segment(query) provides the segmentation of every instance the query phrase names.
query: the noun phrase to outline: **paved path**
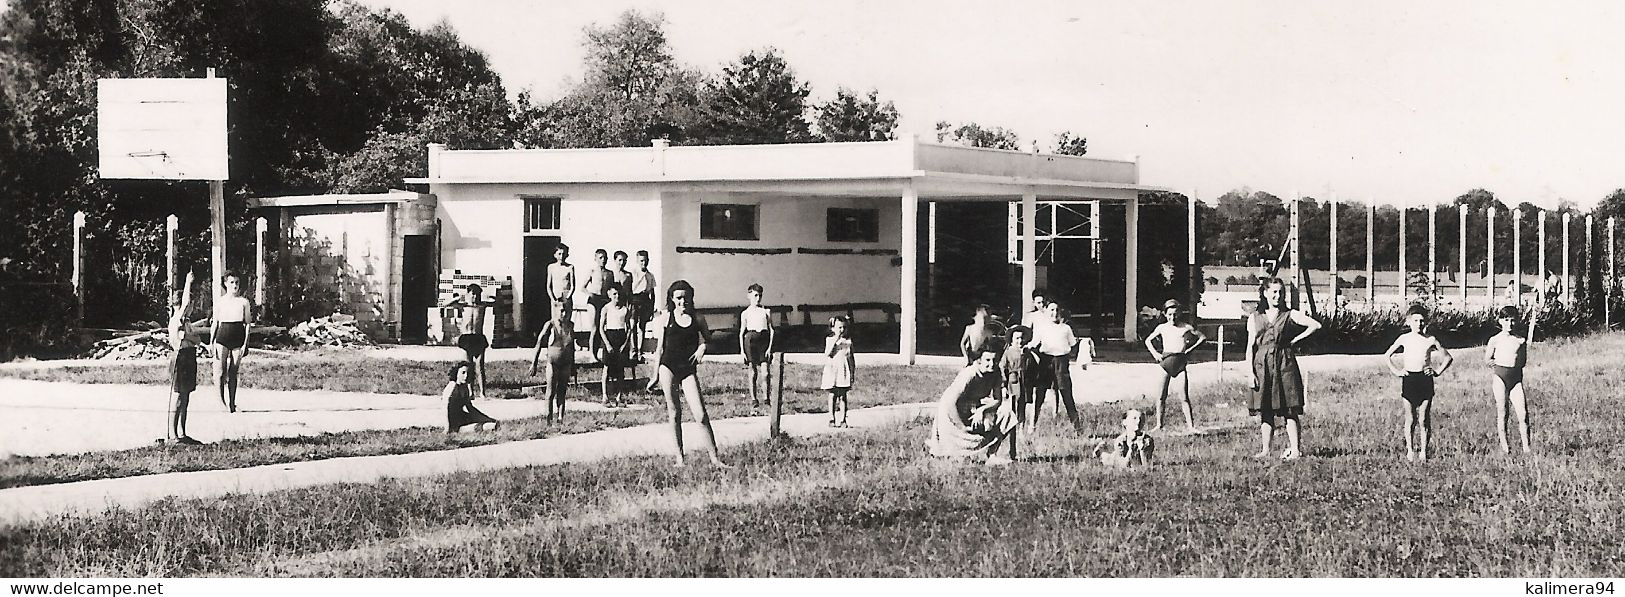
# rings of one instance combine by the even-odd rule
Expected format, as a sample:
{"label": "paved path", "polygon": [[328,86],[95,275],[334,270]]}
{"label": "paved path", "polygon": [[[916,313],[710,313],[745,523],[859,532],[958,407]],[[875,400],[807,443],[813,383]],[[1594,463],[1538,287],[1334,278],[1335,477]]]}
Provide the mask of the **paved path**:
{"label": "paved path", "polygon": [[[615,457],[669,453],[669,439],[659,424],[481,446],[410,454],[342,458],[225,470],[173,473],[0,490],[0,525],[65,514],[98,512],[107,507],[135,508],[165,497],[206,498],[244,492],[263,492],[343,482],[364,483],[386,478],[412,478],[456,472],[592,461]],[[239,397],[242,404],[279,404],[281,408],[228,415],[217,405],[192,415],[200,429],[228,429],[227,433],[282,434],[435,424],[445,415],[437,397],[342,394],[330,392],[246,392]],[[97,442],[145,444],[153,426],[161,426],[164,388],[153,386],[79,385],[0,379],[0,406],[38,421],[40,412],[50,412],[58,435],[75,437],[82,448],[89,435]],[[1155,374],[1156,364],[1103,363],[1077,373],[1081,399],[1091,402],[1111,402],[1139,397]],[[932,405],[921,403],[852,410],[849,420],[856,428],[882,426],[928,412]],[[719,443],[726,448],[766,437],[766,417],[744,417],[714,421]],[[1379,367],[1380,356],[1317,356],[1300,359],[1304,369],[1309,372]],[[824,413],[786,415],[781,425],[788,434],[802,436],[846,431],[827,428]],[[533,400],[482,401],[497,418],[514,418],[541,405]],[[1200,386],[1217,380],[1217,363],[1192,365],[1193,383]],[[1227,363],[1225,376],[1242,376],[1240,363]],[[139,408],[108,409],[109,404],[138,404]],[[84,432],[88,420],[99,420],[94,433]],[[108,413],[100,418],[86,418],[84,411]],[[697,430],[690,422],[684,436],[694,438]],[[121,428],[134,439],[111,437]],[[17,426],[6,422],[7,438]],[[38,429],[22,429],[38,438]]]}
{"label": "paved path", "polygon": [[[449,450],[396,455],[342,458],[224,470],[175,473],[37,486],[0,490],[0,526],[68,514],[96,513],[108,507],[137,508],[165,497],[208,498],[237,493],[258,493],[336,483],[365,483],[387,478],[413,478],[457,472],[593,461],[615,457],[668,454],[672,449],[663,424],[591,432]],[[766,417],[748,417],[713,421],[719,445],[726,447],[764,439],[767,433]],[[860,409],[849,412],[849,423],[856,428],[881,426],[909,419],[930,409],[930,404],[911,404]],[[786,415],[780,423],[786,433],[798,436],[851,431],[828,428],[825,413]],[[693,449],[699,429],[692,423],[685,426],[685,438]],[[691,466],[708,466],[705,457],[690,453]]]}

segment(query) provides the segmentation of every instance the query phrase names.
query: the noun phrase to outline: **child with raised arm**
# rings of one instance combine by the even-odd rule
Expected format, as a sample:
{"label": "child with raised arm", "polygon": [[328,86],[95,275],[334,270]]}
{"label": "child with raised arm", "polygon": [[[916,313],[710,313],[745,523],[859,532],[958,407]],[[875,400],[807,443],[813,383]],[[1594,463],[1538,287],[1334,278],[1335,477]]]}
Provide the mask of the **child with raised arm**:
{"label": "child with raised arm", "polygon": [[973,316],[973,322],[965,327],[960,342],[961,351],[967,365],[974,363],[984,350],[997,354],[1001,354],[1003,350],[1003,336],[1004,332],[999,325],[990,321],[990,307],[984,303],[977,306]]}
{"label": "child with raised arm", "polygon": [[[1427,334],[1426,327],[1427,309],[1420,305],[1413,305],[1407,312],[1406,322],[1410,330],[1396,339],[1383,356],[1392,374],[1401,378],[1401,396],[1407,403],[1404,433],[1406,460],[1427,460],[1431,428],[1431,404],[1435,391],[1434,379],[1449,367],[1454,359],[1435,337]],[[1437,369],[1432,366],[1431,353],[1437,350],[1444,358]],[[1401,353],[1402,368],[1396,365],[1392,357],[1396,353]]]}
{"label": "child with raised arm", "polygon": [[1516,422],[1523,453],[1530,453],[1530,427],[1524,387],[1524,369],[1527,362],[1528,338],[1519,335],[1518,323],[1521,318],[1518,309],[1512,306],[1505,306],[1498,311],[1497,316],[1501,331],[1489,340],[1485,350],[1486,360],[1491,366],[1493,375],[1490,380],[1491,391],[1496,407],[1496,428],[1502,454],[1510,453],[1510,446],[1506,427],[1509,403]]}
{"label": "child with raised arm", "polygon": [[771,396],[772,378],[771,367],[775,335],[775,330],[771,320],[771,310],[761,305],[764,290],[761,285],[752,283],[747,289],[747,306],[741,313],[740,351],[745,365],[750,370],[749,389],[752,414],[758,413],[761,401],[757,392],[758,381],[763,379],[761,396]]}
{"label": "child with raised arm", "polygon": [[196,389],[198,339],[191,323],[187,319],[191,311],[191,292],[194,282],[194,275],[188,271],[183,289],[172,293],[170,304],[171,312],[167,330],[169,343],[173,351],[170,362],[171,391],[169,405],[168,422],[164,443],[186,445],[199,445],[203,443],[187,435],[187,424],[190,393]]}
{"label": "child with raised arm", "polygon": [[555,309],[551,320],[547,322],[539,332],[531,367],[530,374],[536,376],[539,362],[545,351],[547,362],[547,398],[546,419],[549,424],[555,421],[555,409],[560,423],[564,417],[566,391],[573,370],[575,346],[573,340],[574,328],[569,310]]}
{"label": "child with raised arm", "polygon": [[[1170,382],[1177,376],[1183,381],[1182,401],[1181,405],[1190,431],[1195,432],[1188,372],[1189,354],[1207,338],[1184,318],[1184,309],[1177,299],[1168,299],[1162,308],[1167,321],[1157,326],[1144,342],[1151,355],[1161,366],[1157,389],[1158,395],[1153,431],[1162,429],[1163,424],[1165,403],[1168,396]],[[1156,345],[1159,340],[1161,345],[1160,351]]]}
{"label": "child with raised arm", "polygon": [[[847,427],[847,396],[852,386],[855,372],[855,359],[852,349],[852,342],[848,334],[848,320],[844,315],[830,318],[830,333],[826,340],[824,352],[827,358],[823,371],[821,388],[830,392],[829,405],[830,420],[829,427]],[[837,408],[840,414],[839,419],[836,418]]]}

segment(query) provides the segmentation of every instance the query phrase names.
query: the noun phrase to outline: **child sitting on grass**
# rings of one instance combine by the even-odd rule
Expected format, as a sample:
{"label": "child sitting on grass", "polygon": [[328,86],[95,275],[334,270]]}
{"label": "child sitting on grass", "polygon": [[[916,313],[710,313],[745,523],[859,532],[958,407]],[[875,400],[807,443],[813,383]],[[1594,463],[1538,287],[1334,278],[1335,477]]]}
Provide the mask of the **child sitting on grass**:
{"label": "child sitting on grass", "polygon": [[470,364],[466,362],[458,362],[452,366],[448,374],[449,381],[442,394],[447,402],[447,433],[457,433],[461,431],[496,430],[499,425],[498,421],[486,415],[472,405],[472,393],[469,383]]}
{"label": "child sitting on grass", "polygon": [[[821,388],[830,391],[829,406],[830,419],[829,427],[847,427],[847,396],[852,386],[855,370],[855,360],[852,350],[852,342],[847,332],[848,320],[844,315],[830,318],[831,331],[827,339],[824,353],[827,358],[823,371]],[[840,414],[839,420],[835,417],[838,409]]]}
{"label": "child sitting on grass", "polygon": [[554,422],[556,409],[558,421],[562,422],[565,410],[565,399],[568,383],[573,370],[575,352],[573,325],[570,311],[565,309],[555,309],[551,320],[547,322],[539,332],[530,372],[532,376],[536,375],[540,359],[545,351],[547,359],[547,399],[546,420],[550,425]]}
{"label": "child sitting on grass", "polygon": [[[1404,432],[1406,460],[1427,460],[1431,429],[1431,402],[1435,394],[1434,379],[1449,367],[1454,359],[1436,338],[1426,333],[1427,308],[1414,304],[1408,311],[1406,321],[1410,331],[1400,336],[1383,355],[1392,374],[1401,378],[1401,396],[1407,403]],[[1437,370],[1433,367],[1431,357],[1433,350],[1441,353],[1443,360]],[[1403,369],[1396,365],[1391,357],[1397,352],[1402,352]]]}

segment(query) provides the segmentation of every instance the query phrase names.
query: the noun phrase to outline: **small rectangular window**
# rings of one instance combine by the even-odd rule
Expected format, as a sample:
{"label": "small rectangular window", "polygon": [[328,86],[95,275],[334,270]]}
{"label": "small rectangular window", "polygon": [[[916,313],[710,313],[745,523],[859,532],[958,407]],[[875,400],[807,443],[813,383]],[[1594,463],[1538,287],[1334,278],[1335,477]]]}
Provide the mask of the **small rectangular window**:
{"label": "small rectangular window", "polygon": [[561,199],[557,197],[524,197],[524,232],[544,230],[558,230],[560,226]]}
{"label": "small rectangular window", "polygon": [[744,204],[701,204],[701,239],[736,240],[759,240],[757,206]]}
{"label": "small rectangular window", "polygon": [[879,209],[841,208],[828,208],[827,213],[827,240],[833,242],[879,242]]}

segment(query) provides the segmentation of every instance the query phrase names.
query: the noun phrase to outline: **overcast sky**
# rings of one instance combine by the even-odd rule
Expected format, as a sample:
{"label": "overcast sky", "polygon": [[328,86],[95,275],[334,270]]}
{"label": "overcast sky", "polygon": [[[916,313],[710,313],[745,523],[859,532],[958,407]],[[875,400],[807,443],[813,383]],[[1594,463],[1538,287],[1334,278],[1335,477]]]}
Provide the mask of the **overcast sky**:
{"label": "overcast sky", "polygon": [[901,110],[903,131],[929,135],[937,120],[1004,126],[1048,148],[1057,132],[1070,129],[1089,138],[1091,156],[1142,158],[1142,182],[1212,197],[1237,187],[1389,203],[1446,201],[1473,187],[1485,187],[1507,201],[1550,206],[1565,198],[1587,208],[1625,180],[1625,8],[1609,3],[1405,2],[909,2],[712,0],[679,2],[576,0],[361,0],[368,5],[393,7],[421,27],[448,19],[466,42],[486,52],[512,92],[528,86],[542,98],[554,98],[581,72],[583,26],[610,22],[625,8],[664,13],[670,42],[679,61],[713,72],[749,49],[778,47],[819,101],[839,87],[876,88]]}

